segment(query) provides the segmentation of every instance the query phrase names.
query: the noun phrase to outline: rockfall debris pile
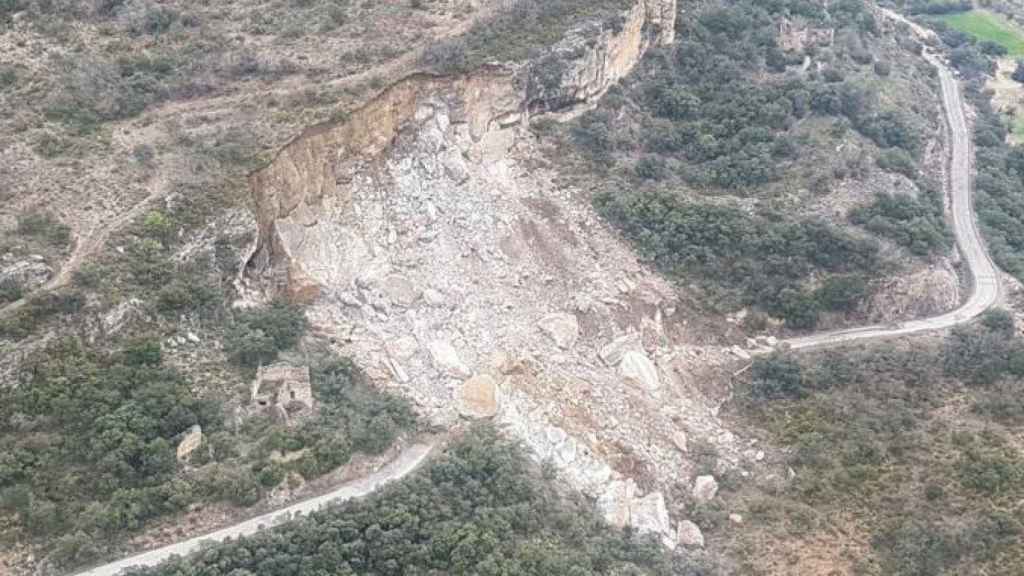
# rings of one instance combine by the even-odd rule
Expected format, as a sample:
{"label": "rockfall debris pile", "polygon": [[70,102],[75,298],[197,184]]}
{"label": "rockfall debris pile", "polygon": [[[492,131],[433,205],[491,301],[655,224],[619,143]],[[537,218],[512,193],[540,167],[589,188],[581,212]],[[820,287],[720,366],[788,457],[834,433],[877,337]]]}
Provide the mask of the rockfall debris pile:
{"label": "rockfall debris pile", "polygon": [[[569,114],[588,106],[631,69],[649,46],[671,39],[675,0],[638,0],[621,29],[605,31],[593,46],[571,37],[554,50],[575,56],[565,64],[560,85],[538,94],[524,78],[530,67],[496,67],[456,78],[414,77],[399,82],[342,123],[311,130],[284,149],[272,165],[252,177],[259,232],[241,282],[251,294],[284,293],[310,303],[309,320],[383,386],[396,386],[434,423],[453,426],[463,419],[492,418],[542,460],[550,461],[572,485],[594,498],[609,521],[659,535],[666,545],[703,546],[699,527],[683,518],[671,518],[666,488],[681,482],[708,499],[714,496],[688,456],[688,437],[715,447],[721,467],[744,466],[747,459],[737,440],[716,417],[717,404],[700,386],[703,375],[728,369],[737,358],[727,347],[698,345],[674,288],[646,267],[597,217],[584,194],[554,184],[552,174],[531,161],[535,139],[526,127],[536,114]],[[548,105],[537,104],[550,93],[558,96]]]}

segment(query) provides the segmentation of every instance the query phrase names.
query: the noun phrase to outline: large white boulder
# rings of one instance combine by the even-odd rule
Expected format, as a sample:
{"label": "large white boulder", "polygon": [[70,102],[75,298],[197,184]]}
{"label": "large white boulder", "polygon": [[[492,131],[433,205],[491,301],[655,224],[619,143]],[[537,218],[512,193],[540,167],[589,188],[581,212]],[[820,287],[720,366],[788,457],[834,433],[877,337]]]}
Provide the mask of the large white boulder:
{"label": "large white boulder", "polygon": [[652,391],[657,390],[660,386],[660,380],[657,369],[644,352],[632,350],[626,352],[623,356],[620,365],[620,374],[628,381],[647,391]]}
{"label": "large white boulder", "polygon": [[708,502],[714,499],[718,492],[719,486],[714,476],[708,475],[704,475],[696,477],[693,488],[692,494],[695,499],[700,502]]}
{"label": "large white boulder", "polygon": [[575,344],[579,334],[579,327],[577,319],[574,315],[566,313],[555,313],[547,316],[540,320],[538,324],[539,328],[549,337],[553,340],[558,347],[562,349],[569,349]]}

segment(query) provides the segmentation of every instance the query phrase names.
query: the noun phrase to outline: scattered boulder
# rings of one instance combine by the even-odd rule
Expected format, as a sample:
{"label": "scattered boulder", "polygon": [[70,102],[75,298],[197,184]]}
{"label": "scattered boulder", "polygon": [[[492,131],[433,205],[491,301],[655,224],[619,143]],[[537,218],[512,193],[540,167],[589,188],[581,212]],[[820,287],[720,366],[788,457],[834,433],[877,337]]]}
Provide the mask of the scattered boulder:
{"label": "scattered boulder", "polygon": [[738,345],[731,346],[731,352],[737,357],[743,360],[750,360],[752,356],[748,352]]}
{"label": "scattered boulder", "polygon": [[729,514],[728,518],[731,523],[738,525],[743,524],[744,520],[743,516],[737,513]]}
{"label": "scattered boulder", "polygon": [[396,275],[391,275],[384,280],[382,288],[385,293],[392,304],[404,307],[410,307],[420,298],[420,292],[412,282],[407,277]]}
{"label": "scattered boulder", "polygon": [[183,438],[179,443],[177,447],[176,454],[178,461],[183,462],[188,460],[193,452],[200,446],[204,438],[201,426],[197,425],[193,425],[185,434]]}
{"label": "scattered boulder", "polygon": [[696,478],[692,492],[693,497],[700,502],[708,502],[714,499],[717,494],[719,487],[717,482],[713,475],[703,475]]}
{"label": "scattered boulder", "polygon": [[685,432],[681,431],[674,431],[671,437],[672,442],[678,450],[684,454],[688,452],[688,447],[687,436]]}
{"label": "scattered boulder", "polygon": [[543,332],[554,341],[559,348],[564,349],[569,349],[575,344],[579,334],[579,327],[577,319],[574,315],[566,313],[555,313],[547,316],[539,321],[538,325]]}
{"label": "scattered boulder", "polygon": [[454,377],[463,378],[468,378],[471,374],[469,369],[466,365],[460,358],[458,354],[451,344],[443,340],[437,340],[430,343],[428,347],[434,363],[438,370]]}
{"label": "scattered boulder", "polygon": [[632,333],[616,339],[602,348],[599,353],[600,358],[607,366],[612,367],[617,366],[621,361],[626,352],[633,350],[642,350],[641,338],[637,333]]}
{"label": "scattered boulder", "polygon": [[597,507],[608,524],[618,528],[622,528],[630,524],[630,510],[636,488],[635,483],[630,479],[616,480],[609,483],[606,488],[599,496],[597,500]]}
{"label": "scattered boulder", "polygon": [[677,543],[677,536],[672,527],[664,497],[661,492],[653,492],[642,498],[636,498],[637,487],[632,479],[610,481],[597,498],[597,508],[609,524],[619,528],[630,526],[640,533],[647,533],[659,535],[664,545],[673,550]]}
{"label": "scattered boulder", "polygon": [[674,549],[678,541],[672,528],[664,497],[661,492],[652,492],[643,498],[633,501],[630,510],[630,524],[637,532],[660,535],[664,545],[670,549]]}
{"label": "scattered boulder", "polygon": [[388,355],[392,358],[400,360],[406,360],[412,357],[418,351],[419,345],[415,338],[411,336],[404,336],[387,342],[387,349]]}
{"label": "scattered boulder", "polygon": [[462,415],[472,418],[491,418],[497,413],[498,407],[497,384],[492,376],[485,374],[480,374],[466,380],[462,385],[460,395],[459,410]]}
{"label": "scattered boulder", "polygon": [[647,391],[652,391],[657,390],[660,386],[660,381],[657,369],[645,353],[638,351],[628,351],[623,356],[620,365],[620,374],[627,380],[637,385]]}
{"label": "scattered boulder", "polygon": [[704,536],[700,528],[690,520],[685,520],[679,523],[677,531],[678,535],[678,543],[686,547],[696,547],[703,548],[705,544]]}
{"label": "scattered boulder", "polygon": [[424,290],[423,295],[424,300],[429,306],[438,307],[444,306],[446,302],[444,295],[437,290],[427,288],[429,289]]}

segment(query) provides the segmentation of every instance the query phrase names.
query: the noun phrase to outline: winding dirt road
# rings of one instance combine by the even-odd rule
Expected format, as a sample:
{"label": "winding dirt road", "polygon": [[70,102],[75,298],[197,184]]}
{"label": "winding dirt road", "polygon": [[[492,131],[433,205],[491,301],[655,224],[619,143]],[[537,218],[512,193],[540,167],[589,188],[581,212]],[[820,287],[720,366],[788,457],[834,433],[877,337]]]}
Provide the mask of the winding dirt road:
{"label": "winding dirt road", "polygon": [[[924,56],[937,70],[941,88],[943,105],[949,129],[951,154],[947,184],[951,202],[952,223],[957,244],[971,277],[971,293],[967,300],[957,309],[934,317],[904,322],[894,325],[878,325],[814,334],[782,341],[792,349],[801,349],[839,344],[857,340],[893,337],[945,329],[970,321],[997,303],[1002,291],[1000,276],[987,251],[979,230],[973,208],[971,181],[971,135],[966,122],[959,83],[943,59],[926,49]],[[906,24],[921,38],[931,38],[933,33],[889,10],[879,9],[884,16]]]}
{"label": "winding dirt road", "polygon": [[201,550],[205,545],[254,534],[264,528],[279,524],[296,516],[314,512],[330,504],[366,496],[388,483],[405,477],[420,466],[435,446],[435,442],[428,444],[416,444],[403,451],[393,460],[379,470],[369,475],[342,485],[328,493],[281,509],[258,516],[215,532],[193,538],[80,572],[76,576],[116,576],[131,567],[149,567],[154,566],[174,556],[182,556]]}

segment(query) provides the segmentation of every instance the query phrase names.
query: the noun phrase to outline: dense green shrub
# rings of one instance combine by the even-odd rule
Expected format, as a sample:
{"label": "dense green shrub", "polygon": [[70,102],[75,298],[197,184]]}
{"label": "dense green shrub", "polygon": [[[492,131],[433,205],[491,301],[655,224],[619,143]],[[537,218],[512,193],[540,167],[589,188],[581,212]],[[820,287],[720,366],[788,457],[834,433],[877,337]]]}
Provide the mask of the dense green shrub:
{"label": "dense green shrub", "polygon": [[[771,432],[774,442],[788,447],[786,463],[795,473],[786,488],[769,490],[750,516],[760,530],[773,530],[784,539],[798,530],[811,538],[828,535],[853,522],[863,525],[871,546],[860,554],[865,566],[876,566],[880,573],[901,576],[951,576],[970,573],[1010,574],[1024,559],[1019,543],[1024,531],[1024,519],[1012,509],[1024,496],[1024,458],[1014,446],[1024,415],[1020,392],[1024,379],[1006,368],[1007,352],[1022,347],[1003,314],[995,313],[947,337],[944,347],[925,341],[901,342],[897,341],[781,356],[757,357],[750,369],[748,393],[736,395],[744,415]],[[809,527],[784,513],[780,519],[764,512],[798,504],[814,514],[815,524]],[[975,380],[975,374],[993,375],[992,366],[1001,366],[1001,376],[991,385]],[[973,414],[960,411],[965,402],[975,405]]]}
{"label": "dense green shrub", "polygon": [[15,86],[16,86],[18,79],[18,75],[15,69],[11,67],[0,65],[0,92],[2,92]]}
{"label": "dense green shrub", "polygon": [[[901,149],[912,165],[920,151],[920,122],[907,113],[882,107],[875,91],[852,79],[847,82],[839,64],[849,68],[846,60],[826,69],[822,77],[785,74],[788,66],[799,65],[805,54],[783,52],[775,31],[780,19],[796,13],[808,13],[812,19],[825,19],[825,14],[806,9],[806,2],[794,1],[764,3],[747,0],[722,6],[711,6],[678,19],[679,37],[674,48],[649,54],[625,88],[625,99],[635,104],[624,114],[609,114],[610,103],[580,118],[571,131],[575,143],[603,169],[615,160],[616,141],[630,142],[638,132],[645,158],[660,156],[676,160],[678,177],[694,185],[744,191],[776,180],[786,173],[788,162],[799,158],[799,143],[791,134],[791,128],[810,114],[845,117],[854,128],[883,148]],[[854,63],[872,61],[863,29],[873,30],[873,17],[859,0],[844,3],[838,39],[854,48],[845,51]],[[640,131],[629,128],[636,120],[642,125]],[[610,117],[617,118],[613,128]]]}
{"label": "dense green shrub", "polygon": [[542,480],[519,448],[501,441],[491,429],[476,429],[455,443],[421,472],[387,487],[367,499],[352,501],[250,537],[213,547],[191,557],[175,559],[156,568],[135,570],[133,576],[169,576],[194,572],[208,576],[251,574],[286,576],[314,574],[561,574],[573,576],[586,574],[713,575],[715,571],[681,555],[672,559],[654,540],[611,530],[594,516],[591,506],[576,497],[557,493],[552,485]]}
{"label": "dense green shrub", "polygon": [[997,316],[986,316],[981,326],[956,327],[947,339],[944,357],[946,373],[972,385],[990,385],[1007,376],[1024,377],[1024,344],[1013,337],[1012,325],[1008,331],[1004,322],[1000,321]]}
{"label": "dense green shrub", "polygon": [[[171,482],[176,466],[172,442],[179,433],[198,423],[211,432],[220,425],[219,406],[195,398],[185,377],[161,363],[159,345],[149,341],[134,342],[122,354],[97,352],[74,340],[62,340],[51,346],[25,372],[26,382],[20,387],[4,390],[0,421],[0,490],[16,489],[29,492],[29,499],[10,504],[31,531],[50,537],[79,530],[92,534],[136,530],[147,518],[181,509],[187,502],[173,496],[182,489]],[[45,427],[49,439],[44,442],[32,441],[34,430]]]}
{"label": "dense green shrub", "polygon": [[6,278],[0,281],[0,305],[21,299],[24,293],[24,289],[20,282],[13,278]]}
{"label": "dense green shrub", "polygon": [[895,149],[881,151],[877,159],[877,163],[880,168],[886,171],[902,174],[912,179],[917,178],[917,169],[916,164],[913,158],[903,150]]}
{"label": "dense green shrub", "polygon": [[728,302],[762,306],[800,328],[813,327],[817,317],[817,301],[800,285],[816,268],[835,273],[876,273],[878,264],[877,245],[872,241],[856,238],[822,222],[812,220],[793,222],[777,215],[751,216],[738,209],[690,202],[673,193],[659,191],[606,192],[595,198],[599,211],[637,245],[641,253],[665,272],[687,278],[706,278],[731,289],[718,294]]}
{"label": "dense green shrub", "polygon": [[952,238],[945,224],[941,194],[929,190],[924,200],[908,194],[878,194],[873,203],[851,212],[850,218],[853,223],[863,226],[872,232],[890,239],[918,255],[924,255],[949,248],[952,242]]}
{"label": "dense green shrub", "polygon": [[275,360],[280,352],[294,346],[303,335],[308,327],[308,323],[301,308],[277,299],[268,306],[241,310],[235,313],[234,321],[225,338],[225,349],[232,360],[241,366],[254,368],[261,364],[267,364]]}
{"label": "dense green shrub", "polygon": [[760,357],[755,359],[751,368],[751,392],[754,397],[760,399],[787,398],[799,398],[806,394],[804,387],[804,379],[801,365],[792,358],[779,354]]}
{"label": "dense green shrub", "polygon": [[995,261],[1002,269],[1020,279],[1024,279],[1024,195],[1021,191],[1024,184],[1024,146],[1006,144],[1007,130],[997,111],[992,108],[990,93],[983,91],[980,85],[970,83],[967,90],[967,96],[978,113],[974,132],[975,158],[977,169],[975,203],[975,208],[990,251]]}
{"label": "dense green shrub", "polygon": [[821,307],[826,310],[835,311],[850,311],[856,308],[868,293],[869,287],[864,275],[855,274],[851,275],[836,276],[826,279],[822,285],[814,292],[814,296]]}

